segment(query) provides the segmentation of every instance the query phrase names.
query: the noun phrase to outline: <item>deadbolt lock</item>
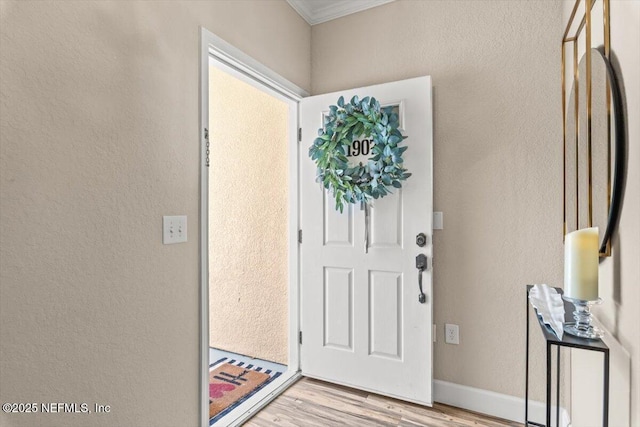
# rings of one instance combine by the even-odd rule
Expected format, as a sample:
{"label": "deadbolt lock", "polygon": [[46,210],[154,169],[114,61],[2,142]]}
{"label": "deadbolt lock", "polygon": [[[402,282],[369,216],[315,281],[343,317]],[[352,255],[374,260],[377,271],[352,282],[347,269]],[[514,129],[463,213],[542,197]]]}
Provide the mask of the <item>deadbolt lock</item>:
{"label": "deadbolt lock", "polygon": [[427,241],[427,236],[423,233],[419,233],[416,237],[416,242],[417,246],[422,247],[423,247],[426,245]]}

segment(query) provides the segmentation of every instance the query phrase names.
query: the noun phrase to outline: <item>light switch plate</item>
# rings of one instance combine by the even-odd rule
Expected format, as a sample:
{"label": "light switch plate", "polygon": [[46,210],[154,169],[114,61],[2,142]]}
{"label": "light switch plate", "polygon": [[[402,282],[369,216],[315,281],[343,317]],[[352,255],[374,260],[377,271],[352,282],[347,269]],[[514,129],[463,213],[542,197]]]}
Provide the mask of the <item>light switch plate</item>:
{"label": "light switch plate", "polygon": [[443,228],[443,212],[433,212],[433,229],[436,230],[442,230]]}
{"label": "light switch plate", "polygon": [[163,216],[163,244],[171,244],[187,242],[187,215],[181,216]]}

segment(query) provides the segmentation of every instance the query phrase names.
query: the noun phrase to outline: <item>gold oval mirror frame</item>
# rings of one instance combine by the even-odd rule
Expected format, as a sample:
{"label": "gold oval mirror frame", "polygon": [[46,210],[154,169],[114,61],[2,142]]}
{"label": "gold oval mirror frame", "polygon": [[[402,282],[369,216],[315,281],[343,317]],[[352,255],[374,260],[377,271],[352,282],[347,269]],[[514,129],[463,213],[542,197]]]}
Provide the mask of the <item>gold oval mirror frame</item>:
{"label": "gold oval mirror frame", "polygon": [[[587,78],[579,78],[587,75],[587,54],[583,56],[578,66],[576,79],[571,90],[567,106],[565,137],[565,205],[567,232],[586,227],[598,227],[601,235],[600,256],[610,256],[610,241],[618,220],[621,202],[625,139],[621,97],[615,76],[609,62],[599,49],[591,49],[591,88],[587,87]],[[587,89],[591,89],[591,106],[588,105]]]}

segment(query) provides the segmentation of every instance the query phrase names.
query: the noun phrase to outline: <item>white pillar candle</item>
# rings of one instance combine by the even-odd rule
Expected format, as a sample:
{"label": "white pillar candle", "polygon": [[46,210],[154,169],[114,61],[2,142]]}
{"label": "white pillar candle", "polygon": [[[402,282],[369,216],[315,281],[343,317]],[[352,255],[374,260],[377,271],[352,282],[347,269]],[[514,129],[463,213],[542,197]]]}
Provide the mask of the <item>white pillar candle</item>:
{"label": "white pillar candle", "polygon": [[598,274],[599,252],[598,244],[599,240],[597,227],[578,230],[570,233],[565,236],[565,257],[564,280],[564,294],[568,297],[580,300],[589,301],[594,301],[598,299]]}

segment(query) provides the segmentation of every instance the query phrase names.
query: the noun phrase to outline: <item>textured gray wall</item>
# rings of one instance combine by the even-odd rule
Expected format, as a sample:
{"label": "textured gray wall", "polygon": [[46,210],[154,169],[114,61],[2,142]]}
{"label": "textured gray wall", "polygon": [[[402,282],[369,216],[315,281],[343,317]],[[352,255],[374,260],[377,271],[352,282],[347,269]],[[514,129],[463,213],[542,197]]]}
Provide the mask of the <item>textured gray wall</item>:
{"label": "textured gray wall", "polygon": [[[199,422],[199,265],[198,246],[199,166],[199,24],[205,27],[305,89],[310,89],[310,28],[284,1],[244,1],[107,2],[23,1],[0,3],[0,215],[0,402],[97,402],[113,406],[110,415],[44,414],[0,414],[1,426],[196,426]],[[189,243],[164,247],[161,237],[162,215],[188,214]]]}

